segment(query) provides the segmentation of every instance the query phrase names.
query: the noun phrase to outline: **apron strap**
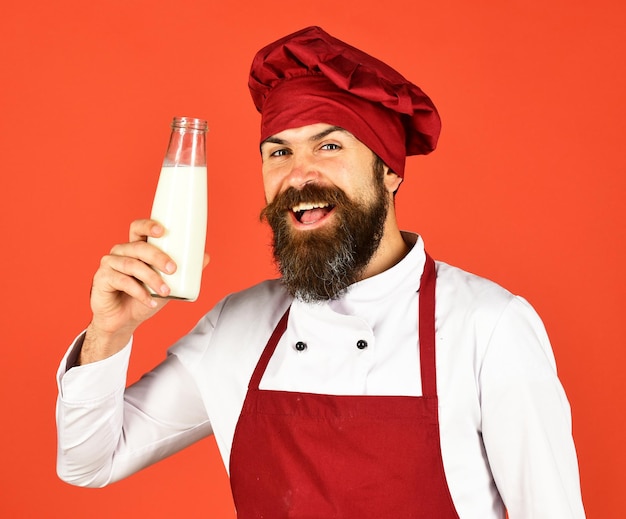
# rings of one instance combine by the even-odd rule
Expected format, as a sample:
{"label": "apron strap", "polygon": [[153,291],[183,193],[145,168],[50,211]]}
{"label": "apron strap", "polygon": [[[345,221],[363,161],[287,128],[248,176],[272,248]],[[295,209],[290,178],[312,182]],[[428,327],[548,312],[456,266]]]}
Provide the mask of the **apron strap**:
{"label": "apron strap", "polygon": [[261,379],[281,337],[286,330],[290,308],[289,306],[276,326],[257,364],[249,383],[248,387],[249,389],[258,390]]}
{"label": "apron strap", "polygon": [[426,261],[420,283],[419,296],[419,314],[418,319],[420,362],[422,385],[422,395],[425,397],[437,397],[436,374],[435,333],[435,295],[436,275],[435,264],[432,258],[426,252]]}

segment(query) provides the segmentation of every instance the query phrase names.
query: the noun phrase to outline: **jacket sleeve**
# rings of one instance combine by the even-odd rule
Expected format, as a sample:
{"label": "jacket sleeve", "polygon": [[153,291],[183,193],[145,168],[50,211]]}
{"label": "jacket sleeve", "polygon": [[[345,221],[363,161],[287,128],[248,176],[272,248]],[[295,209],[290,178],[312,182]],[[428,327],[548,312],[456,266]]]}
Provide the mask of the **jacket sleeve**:
{"label": "jacket sleeve", "polygon": [[493,476],[511,519],[542,518],[580,519],[585,517],[581,496],[577,458],[573,440],[570,407],[562,386],[557,376],[554,356],[542,322],[530,305],[520,297],[512,299],[493,330],[483,362],[480,375],[481,420],[484,444]]}
{"label": "jacket sleeve", "polygon": [[79,486],[101,487],[125,477],[178,451],[212,432],[202,399],[192,378],[175,355],[170,355],[159,365],[125,390],[127,371],[132,343],[118,353],[101,361],[68,369],[83,341],[82,334],[68,351],[62,361],[57,374],[58,394],[56,411],[58,442],[57,473],[63,481]]}

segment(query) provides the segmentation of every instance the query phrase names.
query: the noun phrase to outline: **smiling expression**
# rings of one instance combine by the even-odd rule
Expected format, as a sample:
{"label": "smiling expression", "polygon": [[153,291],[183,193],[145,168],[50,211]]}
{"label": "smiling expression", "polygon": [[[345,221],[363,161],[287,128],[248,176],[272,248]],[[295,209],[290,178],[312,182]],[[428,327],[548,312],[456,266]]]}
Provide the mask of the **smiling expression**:
{"label": "smiling expression", "polygon": [[268,139],[262,146],[264,180],[268,204],[261,214],[272,227],[274,238],[274,255],[282,275],[282,281],[292,295],[306,301],[318,301],[338,298],[350,285],[359,280],[376,251],[383,237],[388,211],[390,196],[385,183],[385,166],[371,151],[345,130],[327,125],[313,125],[294,130],[288,130]]}
{"label": "smiling expression", "polygon": [[[335,187],[343,191],[351,201],[369,203],[373,195],[371,175],[363,172],[370,172],[374,153],[349,132],[338,127],[321,123],[298,128],[285,130],[269,138],[261,144],[263,164],[262,168],[266,200],[269,204],[280,194],[291,188],[301,190],[306,184],[314,184],[321,187]],[[331,200],[321,199],[298,200],[289,208],[291,224],[294,229],[305,231],[317,229],[330,223],[334,218],[334,206]]]}

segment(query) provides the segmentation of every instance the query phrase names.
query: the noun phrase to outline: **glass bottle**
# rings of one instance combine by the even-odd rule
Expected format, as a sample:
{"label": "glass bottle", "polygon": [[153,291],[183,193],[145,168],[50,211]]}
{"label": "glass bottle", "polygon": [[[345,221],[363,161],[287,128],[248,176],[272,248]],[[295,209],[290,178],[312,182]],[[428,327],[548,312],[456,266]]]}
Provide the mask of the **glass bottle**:
{"label": "glass bottle", "polygon": [[148,242],[152,243],[168,254],[177,265],[177,270],[172,275],[160,273],[170,289],[169,298],[195,302],[199,294],[205,247],[207,224],[207,180],[206,145],[207,121],[199,119],[184,117],[175,117],[172,122],[170,139],[159,178],[151,214],[151,218],[162,224],[164,228],[164,235],[158,238],[148,238]]}

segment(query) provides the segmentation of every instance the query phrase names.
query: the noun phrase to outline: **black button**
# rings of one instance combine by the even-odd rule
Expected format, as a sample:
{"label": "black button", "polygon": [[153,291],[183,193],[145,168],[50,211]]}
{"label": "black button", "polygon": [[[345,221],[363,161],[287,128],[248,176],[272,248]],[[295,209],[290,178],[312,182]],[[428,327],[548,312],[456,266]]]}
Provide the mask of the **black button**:
{"label": "black button", "polygon": [[298,341],[295,345],[296,350],[300,352],[304,351],[307,347],[307,344],[301,341]]}
{"label": "black button", "polygon": [[366,348],[367,348],[368,344],[367,341],[363,340],[359,340],[357,343],[357,348],[362,350]]}

